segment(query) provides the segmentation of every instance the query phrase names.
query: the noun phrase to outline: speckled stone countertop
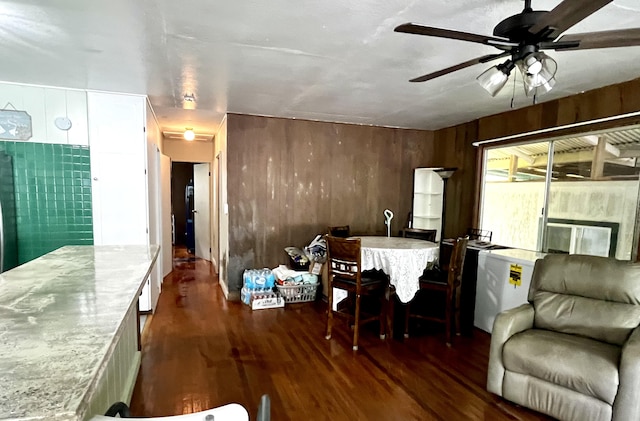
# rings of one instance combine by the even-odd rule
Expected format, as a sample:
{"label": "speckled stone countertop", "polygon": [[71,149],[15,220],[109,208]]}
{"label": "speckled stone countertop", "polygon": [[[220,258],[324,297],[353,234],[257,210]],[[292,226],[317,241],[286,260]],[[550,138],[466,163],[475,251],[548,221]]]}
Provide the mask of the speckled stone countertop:
{"label": "speckled stone countertop", "polygon": [[66,246],[0,275],[0,419],[79,420],[86,409],[87,394],[101,369],[108,360],[120,332],[120,327],[125,316],[136,303],[140,292],[158,254],[158,246]]}

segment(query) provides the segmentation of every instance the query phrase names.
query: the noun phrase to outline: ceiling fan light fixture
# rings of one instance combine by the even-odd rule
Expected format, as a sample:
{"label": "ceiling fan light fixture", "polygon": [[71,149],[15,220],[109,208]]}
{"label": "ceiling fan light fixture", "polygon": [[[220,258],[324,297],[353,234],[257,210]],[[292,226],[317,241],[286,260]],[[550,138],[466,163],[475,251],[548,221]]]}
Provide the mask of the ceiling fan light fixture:
{"label": "ceiling fan light fixture", "polygon": [[[523,76],[524,89],[527,96],[543,94],[548,92],[552,89],[556,82],[555,75],[557,71],[557,62],[542,52],[537,52],[529,55],[518,64]],[[531,63],[540,63],[534,67],[535,72],[531,72]]]}
{"label": "ceiling fan light fixture", "polygon": [[195,133],[193,129],[191,128],[186,128],[183,134],[184,139],[188,141],[193,141],[195,138]]}
{"label": "ceiling fan light fixture", "polygon": [[529,55],[523,59],[523,65],[521,71],[528,74],[535,75],[539,73],[542,69],[543,65],[542,61],[538,59],[537,55],[535,53]]}
{"label": "ceiling fan light fixture", "polygon": [[524,89],[527,96],[538,95],[546,93],[551,91],[557,80],[553,77],[549,78],[551,79],[541,81],[540,79],[532,78],[524,78]]}
{"label": "ceiling fan light fixture", "polygon": [[494,97],[496,96],[499,91],[503,88],[507,81],[511,70],[513,69],[513,65],[509,59],[505,63],[489,68],[477,77],[478,83],[489,93]]}

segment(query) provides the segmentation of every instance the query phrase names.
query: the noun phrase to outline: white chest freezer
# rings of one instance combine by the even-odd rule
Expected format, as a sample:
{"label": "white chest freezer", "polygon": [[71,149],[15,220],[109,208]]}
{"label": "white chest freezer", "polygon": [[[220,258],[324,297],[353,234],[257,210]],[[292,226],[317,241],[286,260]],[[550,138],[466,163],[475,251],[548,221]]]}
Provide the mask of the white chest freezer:
{"label": "white chest freezer", "polygon": [[545,253],[519,249],[502,249],[498,250],[481,250],[478,255],[478,263],[474,325],[491,334],[495,317],[503,311],[526,303],[534,265],[536,260],[545,256]]}

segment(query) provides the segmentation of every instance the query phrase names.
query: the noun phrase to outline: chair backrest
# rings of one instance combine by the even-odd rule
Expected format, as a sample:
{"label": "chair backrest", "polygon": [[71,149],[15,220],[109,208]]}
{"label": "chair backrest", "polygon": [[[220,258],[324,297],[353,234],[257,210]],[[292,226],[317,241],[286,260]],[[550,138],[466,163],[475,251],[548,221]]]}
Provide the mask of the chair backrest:
{"label": "chair backrest", "polygon": [[578,255],[552,254],[536,261],[528,296],[528,300],[535,306],[534,326],[539,328],[583,336],[609,343],[622,345],[631,333],[640,323],[640,265],[604,257]]}
{"label": "chair backrest", "polygon": [[330,281],[336,280],[343,280],[355,282],[360,286],[361,276],[361,238],[343,238],[328,235],[327,238],[327,249],[328,273]]}
{"label": "chair backrest", "polygon": [[459,238],[455,241],[449,264],[448,273],[448,283],[450,287],[453,287],[460,284],[462,279],[465,258],[469,239],[467,236],[463,238]]}
{"label": "chair backrest", "polygon": [[492,236],[492,231],[488,230],[484,230],[475,228],[468,228],[467,232],[467,236],[468,236],[470,240],[477,240],[491,242]]}
{"label": "chair backrest", "polygon": [[433,242],[435,242],[437,230],[433,229],[427,229],[407,228],[403,228],[402,233],[403,237],[407,238],[411,238],[423,240]]}
{"label": "chair backrest", "polygon": [[345,225],[343,226],[330,226],[328,227],[328,231],[329,235],[336,237],[347,238],[345,237],[350,237],[350,227],[349,225]]}

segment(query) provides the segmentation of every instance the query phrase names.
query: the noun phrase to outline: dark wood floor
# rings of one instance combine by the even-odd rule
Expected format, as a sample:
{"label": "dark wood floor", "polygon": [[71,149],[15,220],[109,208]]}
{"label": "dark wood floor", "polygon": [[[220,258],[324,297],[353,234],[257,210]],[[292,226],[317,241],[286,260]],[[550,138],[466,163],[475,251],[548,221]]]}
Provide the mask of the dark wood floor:
{"label": "dark wood floor", "polygon": [[156,313],[150,318],[142,336],[142,364],[131,403],[132,414],[136,416],[163,416],[189,413],[234,402],[243,404],[254,420],[261,394],[270,394],[272,420],[544,420],[548,418],[500,399],[485,391],[489,335],[477,330],[473,338],[457,337],[452,348],[445,347],[443,333],[424,331],[407,340],[379,340],[374,326],[361,332],[360,351],[352,352],[349,330],[338,324],[330,341],[324,339],[325,317],[323,303],[305,303],[289,305],[285,308],[254,311],[240,303],[226,301],[208,262],[182,255],[174,263],[174,270],[165,281]]}

